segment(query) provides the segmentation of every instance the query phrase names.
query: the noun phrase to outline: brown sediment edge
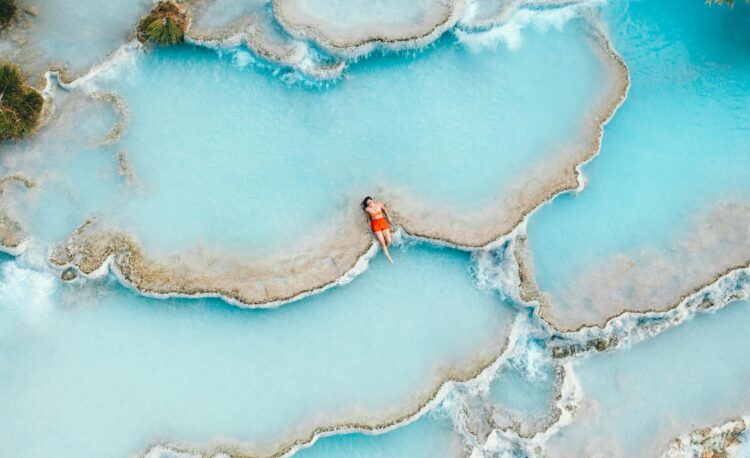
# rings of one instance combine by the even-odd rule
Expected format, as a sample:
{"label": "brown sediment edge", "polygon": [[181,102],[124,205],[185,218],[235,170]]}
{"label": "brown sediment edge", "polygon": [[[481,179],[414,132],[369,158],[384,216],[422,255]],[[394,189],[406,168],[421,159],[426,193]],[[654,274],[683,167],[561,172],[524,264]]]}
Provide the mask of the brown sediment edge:
{"label": "brown sediment edge", "polygon": [[[97,218],[90,218],[75,230],[66,241],[60,244],[50,253],[49,262],[59,270],[72,269],[85,278],[96,278],[111,270],[123,285],[131,287],[141,294],[152,297],[196,297],[219,298],[236,306],[266,308],[275,307],[350,281],[365,269],[377,249],[375,242],[363,229],[347,235],[358,246],[355,253],[331,247],[327,256],[307,258],[299,256],[281,260],[269,260],[264,267],[251,264],[229,265],[221,279],[212,278],[184,263],[168,266],[150,261],[136,241],[129,235],[117,231],[97,230]],[[299,277],[302,272],[311,273],[311,277],[299,287],[290,287],[286,277],[290,275]],[[204,285],[218,282],[214,287]]]}
{"label": "brown sediment edge", "polygon": [[[134,52],[145,48],[137,39],[132,38],[107,54],[106,56],[89,66],[86,71],[79,74],[71,75],[65,67],[55,66],[51,66],[43,73],[43,77],[45,88],[49,88],[51,84],[50,77],[54,76],[57,80],[60,86],[65,89],[78,88],[84,88],[88,81],[95,78],[113,66],[118,64],[125,59],[133,55]],[[96,91],[85,91],[89,94]]]}
{"label": "brown sediment edge", "polygon": [[424,32],[403,37],[391,37],[379,35],[374,35],[366,38],[353,41],[339,43],[332,40],[315,28],[311,26],[293,23],[286,19],[281,12],[281,0],[272,0],[273,12],[278,22],[291,36],[306,40],[311,40],[330,53],[351,59],[367,54],[377,47],[381,47],[392,50],[412,49],[422,47],[434,41],[445,32],[454,26],[460,20],[460,16],[466,0],[451,0],[450,6],[446,15]]}
{"label": "brown sediment edge", "polygon": [[585,4],[589,0],[525,0],[515,3],[509,3],[495,15],[480,20],[468,19],[463,19],[459,22],[459,26],[463,29],[469,31],[483,31],[502,24],[514,13],[520,9],[532,7],[561,7]]}
{"label": "brown sediment edge", "polygon": [[626,308],[596,322],[582,324],[576,327],[558,327],[548,315],[548,311],[552,304],[548,296],[541,292],[535,282],[533,272],[529,263],[530,255],[526,246],[526,235],[518,235],[515,255],[519,268],[520,297],[525,302],[539,304],[539,317],[556,330],[567,333],[575,333],[587,329],[597,328],[603,329],[612,321],[626,315],[646,315],[652,313],[662,313],[675,309],[687,301],[733,273],[750,270],[750,260],[740,264],[731,266],[717,273],[705,282],[680,295],[677,299],[661,308],[637,309]]}
{"label": "brown sediment edge", "polygon": [[23,252],[25,247],[24,243],[26,239],[26,235],[20,223],[11,217],[7,215],[4,211],[0,211],[0,251],[16,256]]}
{"label": "brown sediment edge", "polygon": [[[179,453],[193,454],[204,457],[212,457],[222,453],[234,458],[278,458],[289,457],[301,449],[311,446],[320,438],[347,433],[380,434],[399,428],[416,420],[436,406],[447,394],[453,390],[455,385],[465,384],[481,377],[485,374],[493,374],[504,361],[513,336],[511,334],[490,358],[479,361],[474,368],[456,372],[448,371],[438,383],[435,388],[419,401],[417,407],[409,409],[404,413],[378,423],[369,423],[356,421],[335,423],[328,426],[316,428],[306,437],[294,439],[285,443],[269,454],[253,454],[242,450],[243,445],[218,445],[203,449],[171,443],[164,441],[156,442],[149,446],[138,456],[144,458],[150,450],[159,447]],[[515,326],[510,333],[514,334]]]}
{"label": "brown sediment edge", "polygon": [[[522,301],[528,303],[537,303],[539,306],[539,316],[552,326],[549,320],[545,318],[544,311],[550,308],[551,305],[548,296],[542,294],[536,283],[530,260],[530,254],[527,244],[527,238],[525,233],[519,233],[515,240],[514,249],[514,255],[518,266],[519,288],[519,295]],[[579,329],[586,327],[582,325]]]}
{"label": "brown sediment edge", "polygon": [[[547,417],[541,422],[531,431],[523,432],[518,421],[514,420],[513,425],[504,428],[499,426],[492,417],[487,418],[493,430],[498,430],[507,433],[514,433],[520,438],[530,440],[546,432],[560,421],[565,409],[561,404],[563,400],[562,388],[567,372],[564,365],[556,365],[555,370],[555,393],[552,408]],[[514,419],[515,415],[511,411],[501,408],[495,408],[502,413]]]}
{"label": "brown sediment edge", "polygon": [[117,115],[118,120],[104,136],[96,141],[97,145],[103,146],[113,143],[122,137],[126,130],[129,123],[129,110],[126,101],[122,96],[115,92],[92,91],[89,95],[93,100],[109,103],[114,109]]}
{"label": "brown sediment edge", "polygon": [[290,49],[283,54],[273,52],[268,46],[264,46],[258,39],[245,32],[235,32],[228,35],[199,35],[189,30],[185,36],[187,42],[210,49],[221,49],[242,44],[260,61],[276,66],[286,67],[299,72],[308,77],[318,80],[335,80],[341,76],[346,66],[341,59],[325,65],[316,65],[308,68],[295,60],[295,50]]}
{"label": "brown sediment edge", "polygon": [[[94,145],[103,146],[117,142],[125,133],[130,121],[129,108],[124,98],[116,92],[95,90],[88,92],[82,91],[86,96],[95,101],[109,104],[117,116],[117,121],[103,137],[93,140]],[[59,70],[45,72],[46,85],[42,92],[45,100],[45,106],[40,124],[40,128],[52,119],[55,111],[52,94],[56,85],[65,90],[69,90],[75,87],[75,82],[65,82]],[[119,167],[119,173],[125,177],[129,183],[134,182],[135,176],[127,157],[127,151],[119,151],[117,158]]]}
{"label": "brown sediment edge", "polygon": [[725,458],[730,456],[728,448],[740,444],[740,436],[750,429],[750,417],[734,417],[714,426],[697,429],[685,435],[674,438],[663,451],[662,458],[678,458],[692,451],[701,453],[701,457]]}
{"label": "brown sediment edge", "polygon": [[[740,264],[731,266],[713,275],[710,279],[680,295],[677,299],[661,308],[639,309],[626,308],[596,322],[582,324],[576,327],[566,328],[557,326],[547,313],[552,304],[548,296],[541,293],[533,278],[533,273],[529,263],[530,255],[525,244],[526,240],[525,235],[518,235],[516,249],[514,254],[519,267],[520,298],[525,302],[538,304],[538,314],[545,322],[558,331],[570,334],[590,329],[605,329],[608,324],[627,315],[640,316],[656,313],[663,313],[674,310],[713,286],[723,279],[728,277],[732,274],[750,270],[750,259]],[[713,308],[717,304],[709,304],[703,308]]]}
{"label": "brown sediment edge", "polygon": [[135,171],[129,157],[128,151],[124,149],[117,152],[117,156],[118,168],[118,174],[124,178],[128,184],[134,184],[137,180]]}
{"label": "brown sediment edge", "polygon": [[[535,281],[531,259],[531,255],[528,249],[526,236],[519,231],[514,251],[519,273],[519,296],[525,302],[538,304],[538,314],[545,322],[558,331],[569,333],[574,333],[589,328],[598,328],[603,329],[612,321],[629,314],[640,315],[665,312],[676,308],[692,297],[734,272],[748,269],[750,265],[750,259],[742,263],[731,266],[717,273],[705,282],[692,288],[680,295],[677,299],[661,308],[644,309],[640,310],[629,308],[623,309],[596,322],[584,323],[574,328],[558,327],[548,313],[552,305],[550,298],[542,293]],[[582,175],[581,168],[595,157],[600,148],[604,127],[627,97],[630,81],[626,64],[613,48],[609,39],[604,33],[601,26],[592,22],[594,35],[602,42],[606,44],[606,52],[616,60],[627,76],[628,84],[623,93],[620,103],[613,107],[608,116],[601,124],[596,148],[589,157],[576,166],[575,171],[579,179],[579,184],[577,191],[582,191],[585,183],[580,179]],[[523,227],[525,219],[516,226]],[[549,202],[558,194],[554,194],[550,199],[543,203]],[[560,193],[572,190],[563,189]],[[540,208],[536,207],[530,213]]]}
{"label": "brown sediment edge", "polygon": [[[25,232],[21,224],[4,209],[0,209],[0,251],[4,252],[11,255],[18,255],[25,249],[24,244],[26,237]],[[22,188],[27,190],[32,188],[36,185],[32,180],[20,174],[12,174],[0,178],[0,197],[4,194],[8,186],[13,185],[21,186]]]}
{"label": "brown sediment edge", "polygon": [[[543,451],[547,440],[561,429],[571,423],[579,410],[583,397],[583,391],[574,373],[572,362],[569,361],[556,365],[557,385],[557,391],[552,410],[547,421],[533,433],[525,434],[519,431],[515,425],[509,428],[492,428],[483,439],[475,432],[467,430],[465,425],[458,419],[463,432],[472,436],[477,447],[483,452],[493,453],[499,451],[492,445],[487,445],[493,436],[501,438],[501,443],[512,443],[521,451],[526,453],[530,456],[544,456]],[[491,417],[486,419],[491,422]]]}
{"label": "brown sediment edge", "polygon": [[26,189],[30,189],[35,187],[35,183],[30,179],[21,174],[14,173],[0,178],[0,197],[4,194],[6,187],[11,184],[16,184],[21,186]]}
{"label": "brown sediment edge", "polygon": [[[210,49],[219,50],[243,45],[259,60],[275,66],[285,67],[299,72],[310,78],[321,80],[332,80],[341,76],[346,64],[340,59],[327,64],[319,63],[312,66],[305,66],[302,61],[307,50],[307,44],[298,41],[290,36],[288,44],[278,44],[278,50],[274,50],[272,46],[267,46],[262,39],[262,32],[258,32],[253,28],[256,24],[254,15],[241,17],[233,23],[223,27],[209,28],[202,30],[195,30],[197,27],[192,20],[189,24],[185,36],[187,42]],[[195,17],[195,9],[199,8],[206,2],[201,0],[190,0],[184,5],[189,9],[194,10],[191,16]],[[275,23],[268,25],[275,28]]]}

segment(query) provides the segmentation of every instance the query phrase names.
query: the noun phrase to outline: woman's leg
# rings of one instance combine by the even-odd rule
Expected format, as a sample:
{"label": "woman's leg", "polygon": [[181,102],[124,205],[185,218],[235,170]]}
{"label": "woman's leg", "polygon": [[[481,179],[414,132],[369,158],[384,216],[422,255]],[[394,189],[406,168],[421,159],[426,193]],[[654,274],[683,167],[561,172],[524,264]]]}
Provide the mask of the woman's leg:
{"label": "woman's leg", "polygon": [[388,246],[392,243],[392,239],[390,229],[386,229],[382,231],[383,233],[386,245]]}
{"label": "woman's leg", "polygon": [[387,244],[386,243],[384,238],[383,231],[378,231],[374,233],[380,244],[383,249],[385,255],[391,264],[393,264],[393,261],[389,253]]}

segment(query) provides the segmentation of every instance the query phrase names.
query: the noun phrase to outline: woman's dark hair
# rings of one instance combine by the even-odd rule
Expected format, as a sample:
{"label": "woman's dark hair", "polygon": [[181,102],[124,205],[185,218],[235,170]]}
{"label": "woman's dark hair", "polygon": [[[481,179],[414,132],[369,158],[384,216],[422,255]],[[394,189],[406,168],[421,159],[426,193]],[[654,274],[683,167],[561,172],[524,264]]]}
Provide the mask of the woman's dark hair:
{"label": "woman's dark hair", "polygon": [[372,197],[368,196],[362,201],[361,205],[363,209],[364,210],[368,205],[368,201],[373,200]]}

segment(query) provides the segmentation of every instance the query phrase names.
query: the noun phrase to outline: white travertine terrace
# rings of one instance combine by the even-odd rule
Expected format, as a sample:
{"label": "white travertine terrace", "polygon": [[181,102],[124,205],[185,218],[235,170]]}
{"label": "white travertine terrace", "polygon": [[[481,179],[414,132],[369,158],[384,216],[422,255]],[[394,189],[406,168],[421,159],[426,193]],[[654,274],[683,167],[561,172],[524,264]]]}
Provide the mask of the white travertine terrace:
{"label": "white travertine terrace", "polygon": [[26,237],[26,233],[14,214],[13,207],[8,201],[7,193],[9,194],[14,190],[18,190],[24,192],[34,187],[35,183],[23,175],[17,174],[12,174],[0,178],[0,250],[12,254],[17,254],[22,249],[22,245]]}
{"label": "white travertine terrace", "polygon": [[339,77],[344,67],[343,61],[320,62],[315,59],[308,45],[285,34],[277,25],[269,4],[264,0],[246,2],[235,0],[190,0],[185,4],[191,12],[192,18],[187,34],[187,40],[206,46],[221,48],[243,45],[261,59],[276,65],[291,67],[310,77],[320,79],[327,79]]}
{"label": "white travertine terrace", "polygon": [[[24,0],[20,2],[22,12],[9,29],[0,38],[0,58],[7,59],[21,66],[32,84],[39,87],[43,86],[43,73],[50,68],[58,69],[64,73],[66,79],[72,79],[84,73],[92,66],[106,57],[132,36],[133,29],[139,18],[147,12],[153,1],[113,0],[105,2],[94,2],[75,0]],[[92,9],[96,9],[97,14],[92,14]]]}
{"label": "white travertine terrace", "polygon": [[527,300],[538,300],[541,304],[540,315],[559,330],[575,330],[585,326],[602,326],[611,318],[625,312],[661,311],[677,306],[683,299],[729,272],[750,265],[750,205],[741,201],[718,203],[709,211],[686,223],[668,250],[644,246],[634,252],[613,254],[610,258],[575,277],[561,294],[554,298],[538,289],[533,280],[533,261],[528,250],[519,251],[519,260],[522,266],[523,290]]}
{"label": "white travertine terrace", "polygon": [[165,259],[153,259],[139,245],[134,237],[105,226],[94,220],[88,220],[51,253],[50,262],[61,269],[72,267],[86,276],[97,276],[103,273],[102,268],[110,267],[125,283],[148,295],[155,296],[192,296],[209,297],[218,296],[237,305],[246,306],[272,305],[299,297],[337,283],[350,280],[349,271],[353,274],[362,270],[367,262],[364,258],[372,246],[372,239],[364,227],[340,224],[337,229],[294,247],[292,252],[278,252],[271,256],[248,258],[232,253],[223,253],[198,247],[188,248]]}
{"label": "white travertine terrace", "polygon": [[327,51],[347,57],[352,58],[366,54],[379,45],[391,49],[416,48],[433,41],[454,25],[463,13],[464,0],[380,0],[376,1],[358,0],[339,0],[335,1],[313,0],[273,0],[274,12],[277,19],[293,36],[312,40]]}

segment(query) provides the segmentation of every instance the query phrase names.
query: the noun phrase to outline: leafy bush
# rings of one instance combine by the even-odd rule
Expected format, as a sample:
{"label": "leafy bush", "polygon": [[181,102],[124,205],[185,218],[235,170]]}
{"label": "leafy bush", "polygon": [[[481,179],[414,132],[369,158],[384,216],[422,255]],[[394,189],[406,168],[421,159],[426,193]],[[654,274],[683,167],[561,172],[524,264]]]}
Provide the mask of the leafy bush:
{"label": "leafy bush", "polygon": [[7,26],[17,13],[18,7],[16,0],[0,0],[0,28]]}
{"label": "leafy bush", "polygon": [[15,65],[8,63],[0,63],[0,141],[11,140],[18,140],[34,130],[38,122],[44,101],[42,96],[34,89],[25,85],[21,77],[19,69]]}
{"label": "leafy bush", "polygon": [[149,43],[162,46],[173,45],[184,41],[184,33],[187,27],[188,21],[185,11],[178,5],[172,1],[162,1],[155,6],[146,17],[141,20],[137,28],[137,38],[143,43]]}

